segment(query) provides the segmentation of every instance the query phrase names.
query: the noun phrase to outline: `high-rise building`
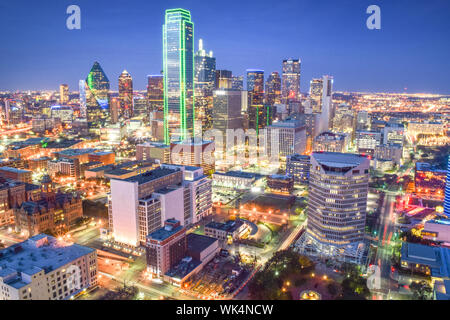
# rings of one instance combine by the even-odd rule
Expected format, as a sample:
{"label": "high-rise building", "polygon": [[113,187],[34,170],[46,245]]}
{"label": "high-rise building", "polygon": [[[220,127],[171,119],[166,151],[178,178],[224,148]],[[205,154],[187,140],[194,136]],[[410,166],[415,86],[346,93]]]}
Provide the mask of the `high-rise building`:
{"label": "high-rise building", "polygon": [[116,124],[119,120],[119,118],[120,102],[118,98],[112,98],[111,101],[110,105],[111,121],[112,124]]}
{"label": "high-rise building", "polygon": [[10,103],[8,99],[6,99],[4,100],[5,112],[5,119],[7,124],[9,124],[10,120]]}
{"label": "high-rise building", "polygon": [[319,79],[313,79],[310,84],[310,100],[312,104],[312,111],[315,113],[320,113],[319,121],[318,126],[318,133],[324,132],[329,130],[331,124],[330,120],[332,117],[332,92],[333,78],[326,75]]}
{"label": "high-rise building", "polygon": [[64,104],[68,103],[69,99],[69,88],[67,84],[61,84],[59,90],[60,88],[60,104]]}
{"label": "high-rise building", "polygon": [[157,111],[164,111],[164,79],[163,75],[148,75],[147,96],[148,103],[150,112]]}
{"label": "high-rise building", "polygon": [[233,130],[242,128],[241,101],[241,91],[229,89],[221,89],[213,91],[213,128],[221,131],[224,138],[226,135],[226,130],[231,129]]}
{"label": "high-rise building", "polygon": [[145,243],[147,235],[161,227],[163,219],[160,199],[153,194],[155,192],[171,185],[180,185],[183,180],[183,173],[180,169],[158,168],[141,174],[124,179],[111,179],[111,192],[109,198],[109,228],[115,241],[127,245],[135,247]]}
{"label": "high-rise building", "polygon": [[310,169],[310,156],[297,154],[292,154],[287,157],[286,164],[286,174],[291,175],[294,179],[294,183],[308,183],[309,179]]}
{"label": "high-rise building", "polygon": [[301,63],[300,59],[284,59],[282,65],[282,91],[283,101],[286,105],[291,101],[298,101],[300,98],[300,81]]}
{"label": "high-rise building", "polygon": [[109,120],[110,116],[109,103],[108,99],[110,86],[109,80],[98,62],[95,62],[90,71],[86,79],[86,90],[87,112],[87,120],[90,124],[90,127],[99,127],[107,121]]}
{"label": "high-rise building", "polygon": [[275,156],[280,157],[276,160],[286,161],[286,157],[293,154],[298,153],[300,154],[305,152],[306,146],[306,126],[301,120],[291,119],[272,123],[272,125],[266,127],[266,137],[267,155],[271,157]]}
{"label": "high-rise building", "polygon": [[357,261],[362,258],[367,204],[370,160],[363,155],[323,152],[314,152],[311,157],[311,168],[309,182],[308,219],[306,233],[299,241],[300,247],[312,249],[320,255],[333,255],[338,259],[343,258],[349,261]]}
{"label": "high-rise building", "polygon": [[272,114],[274,109],[269,106],[264,106],[264,70],[252,69],[247,69],[247,83],[248,101],[247,105],[248,123],[248,128],[256,130],[256,134],[259,134],[259,130],[271,124],[272,120]]}
{"label": "high-rise building", "polygon": [[232,76],[232,89],[234,90],[238,90],[242,91],[244,87],[243,86],[243,76]]}
{"label": "high-rise building", "polygon": [[203,48],[203,40],[199,39],[199,49],[195,56],[195,107],[196,129],[198,129],[200,122],[202,130],[203,131],[211,129],[212,125],[212,113],[213,105],[212,98],[215,85],[216,69],[216,60],[211,50],[208,54]]}
{"label": "high-rise building", "polygon": [[208,54],[203,48],[203,40],[199,38],[199,48],[195,56],[195,88],[196,92],[201,91],[205,91],[204,94],[211,96],[214,88],[215,83],[216,69],[216,59],[213,55],[211,50]]}
{"label": "high-rise building", "polygon": [[232,75],[232,71],[226,70],[216,70],[215,75],[215,89],[231,89],[232,87],[233,79]]}
{"label": "high-rise building", "polygon": [[444,214],[447,216],[450,216],[450,157],[449,155],[448,160],[447,175],[445,189],[444,210]]}
{"label": "high-rise building", "polygon": [[120,115],[127,119],[131,118],[133,115],[133,83],[131,75],[125,70],[124,70],[119,77],[118,82],[119,93],[120,109]]}
{"label": "high-rise building", "polygon": [[189,11],[182,9],[170,9],[165,11],[165,23],[163,26],[163,64],[164,86],[164,141],[167,145],[173,140],[183,140],[193,135],[194,127],[194,56],[193,52],[194,46],[194,25]]}
{"label": "high-rise building", "polygon": [[370,117],[367,111],[360,111],[357,113],[356,120],[356,130],[369,130],[370,124]]}
{"label": "high-rise building", "polygon": [[[243,118],[241,112],[242,103],[241,102],[242,96],[241,91],[230,89],[220,89],[213,92],[213,129],[217,130],[216,135],[220,132],[221,136],[216,136],[215,141],[215,148],[218,153],[218,159],[222,159],[225,151],[228,154],[234,154],[234,148],[228,149],[227,145],[232,145],[231,138],[234,142],[234,136],[235,130],[242,129],[243,127]],[[233,135],[228,138],[227,134],[232,132],[226,130],[232,130]]]}
{"label": "high-rise building", "polygon": [[279,72],[272,72],[268,78],[266,84],[266,88],[265,92],[266,96],[266,104],[273,106],[274,104],[278,104],[281,103],[281,79],[278,73]]}
{"label": "high-rise building", "polygon": [[87,115],[87,111],[86,84],[85,80],[79,80],[79,93],[80,113],[80,118],[86,119]]}

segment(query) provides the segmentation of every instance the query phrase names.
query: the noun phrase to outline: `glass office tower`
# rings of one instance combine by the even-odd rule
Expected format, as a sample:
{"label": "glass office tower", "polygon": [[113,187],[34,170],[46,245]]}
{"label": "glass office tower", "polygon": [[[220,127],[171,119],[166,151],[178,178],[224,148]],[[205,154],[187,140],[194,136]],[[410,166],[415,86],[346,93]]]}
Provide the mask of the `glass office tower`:
{"label": "glass office tower", "polygon": [[109,94],[110,84],[108,79],[102,68],[98,62],[95,62],[90,71],[85,81],[86,85],[87,118],[90,127],[100,127],[105,124],[105,122],[110,120],[109,100],[108,102]]}
{"label": "glass office tower", "polygon": [[194,107],[194,41],[193,37],[194,27],[189,11],[182,9],[170,9],[165,11],[165,23],[163,26],[163,64],[164,86],[164,140],[166,144],[174,140],[183,140],[193,133],[195,112]]}
{"label": "glass office tower", "polygon": [[164,81],[163,75],[148,75],[147,96],[149,108],[149,112],[156,111],[164,111],[164,92],[163,79]]}
{"label": "glass office tower", "polygon": [[125,70],[124,70],[119,77],[118,83],[119,89],[120,113],[120,115],[127,119],[131,118],[133,115],[133,83],[131,75]]}
{"label": "glass office tower", "polygon": [[287,59],[283,60],[282,67],[282,93],[284,101],[286,104],[292,101],[298,101],[300,97],[300,73],[301,63],[300,59]]}
{"label": "glass office tower", "polygon": [[445,215],[450,216],[450,155],[448,158],[447,177],[445,188],[445,194],[444,207],[444,211]]}

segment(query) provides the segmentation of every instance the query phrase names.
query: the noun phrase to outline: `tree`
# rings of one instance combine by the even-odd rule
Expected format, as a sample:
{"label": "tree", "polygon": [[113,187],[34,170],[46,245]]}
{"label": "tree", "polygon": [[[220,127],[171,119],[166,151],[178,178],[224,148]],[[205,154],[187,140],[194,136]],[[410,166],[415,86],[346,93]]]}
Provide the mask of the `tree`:
{"label": "tree", "polygon": [[414,299],[419,300],[429,300],[431,297],[432,289],[428,282],[424,281],[419,281],[421,282],[412,282],[410,286],[410,288],[413,293],[413,295]]}

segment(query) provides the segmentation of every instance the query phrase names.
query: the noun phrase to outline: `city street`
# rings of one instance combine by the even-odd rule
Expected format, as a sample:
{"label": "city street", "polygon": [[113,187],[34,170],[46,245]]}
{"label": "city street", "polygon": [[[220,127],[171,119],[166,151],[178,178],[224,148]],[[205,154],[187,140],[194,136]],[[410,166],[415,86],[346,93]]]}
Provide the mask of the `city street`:
{"label": "city street", "polygon": [[382,208],[377,225],[378,240],[376,241],[377,251],[375,260],[376,264],[380,269],[381,275],[381,290],[373,290],[373,299],[388,299],[393,296],[391,290],[396,290],[394,281],[391,278],[391,259],[393,252],[394,241],[392,240],[395,230],[395,219],[394,212],[395,196],[387,193],[384,199]]}

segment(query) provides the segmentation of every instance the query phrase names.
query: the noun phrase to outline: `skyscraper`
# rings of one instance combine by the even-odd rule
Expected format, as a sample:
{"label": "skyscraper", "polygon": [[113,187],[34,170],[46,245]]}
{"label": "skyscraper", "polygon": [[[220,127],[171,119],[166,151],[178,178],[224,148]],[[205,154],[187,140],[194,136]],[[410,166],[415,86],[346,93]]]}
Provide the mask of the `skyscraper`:
{"label": "skyscraper", "polygon": [[448,160],[447,175],[445,189],[445,190],[444,211],[445,215],[450,216],[450,157],[449,155]]}
{"label": "skyscraper", "polygon": [[368,190],[370,160],[365,156],[354,154],[350,154],[326,152],[314,152],[311,157],[311,162],[309,184],[308,215],[306,234],[300,240],[301,247],[315,250],[320,255],[333,255],[338,259],[340,257],[349,258],[353,261],[358,261],[361,257],[363,252],[361,243],[364,237]]}
{"label": "skyscraper", "polygon": [[125,70],[124,70],[119,77],[118,82],[119,91],[120,109],[120,114],[126,119],[130,119],[133,115],[133,83],[131,75]]}
{"label": "skyscraper", "polygon": [[248,120],[248,128],[256,130],[256,134],[259,134],[259,130],[270,124],[272,119],[272,114],[270,106],[264,106],[264,70],[252,69],[247,69],[247,82],[248,102],[247,106]]}
{"label": "skyscraper", "polygon": [[86,88],[87,110],[87,119],[91,127],[98,127],[109,119],[110,116],[109,111],[109,103],[108,98],[110,86],[109,80],[98,62],[95,62],[90,71],[86,79]]}
{"label": "skyscraper", "polygon": [[201,38],[199,41],[199,49],[195,55],[195,87],[196,93],[200,91],[206,95],[211,96],[214,88],[215,80],[216,63],[216,59],[217,58],[213,57],[213,53],[211,50],[208,54],[203,48],[203,41]]}
{"label": "skyscraper", "polygon": [[195,114],[194,105],[194,25],[189,11],[182,9],[170,9],[165,11],[165,23],[163,26],[163,64],[164,86],[164,138],[166,145],[172,140],[183,140],[187,138],[188,134],[193,135]]}
{"label": "skyscraper", "polygon": [[164,111],[164,80],[163,75],[148,75],[147,96],[148,103],[150,112],[155,111]]}
{"label": "skyscraper", "polygon": [[333,77],[325,75],[319,79],[312,79],[310,83],[310,99],[312,106],[312,111],[315,113],[320,113],[320,115],[317,132],[320,133],[329,130],[330,126],[330,119],[332,111],[332,95]]}
{"label": "skyscraper", "polygon": [[216,70],[215,79],[215,89],[228,89],[232,88],[232,71],[226,70]]}
{"label": "skyscraper", "polygon": [[281,103],[281,79],[278,72],[272,72],[269,76],[266,83],[266,88],[265,92],[266,96],[266,104],[273,106],[274,104],[278,104]]}
{"label": "skyscraper", "polygon": [[235,90],[243,90],[243,77],[241,76],[232,76],[232,89]]}
{"label": "skyscraper", "polygon": [[60,104],[64,104],[68,103],[69,99],[69,88],[67,84],[61,84],[60,87]]}
{"label": "skyscraper", "polygon": [[86,97],[86,84],[85,80],[79,80],[79,91],[80,111],[80,118],[81,118],[85,119],[87,116],[87,112],[86,108],[87,104]]}
{"label": "skyscraper", "polygon": [[300,59],[287,59],[283,60],[282,67],[282,93],[283,99],[286,104],[293,101],[298,101],[300,97],[300,73],[301,63]]}
{"label": "skyscraper", "polygon": [[9,124],[10,120],[10,103],[8,99],[4,99],[5,111],[5,119],[7,124]]}
{"label": "skyscraper", "polygon": [[213,128],[221,131],[225,140],[227,129],[233,129],[233,130],[242,128],[241,101],[241,91],[237,90],[227,89],[214,90],[213,115]]}
{"label": "skyscraper", "polygon": [[208,54],[203,48],[203,42],[201,38],[199,41],[199,49],[195,56],[195,100],[196,112],[195,117],[198,122],[195,124],[197,130],[198,129],[197,124],[201,122],[202,131],[211,129],[212,125],[212,114],[213,102],[212,93],[215,86],[216,65],[216,61],[211,50]]}

